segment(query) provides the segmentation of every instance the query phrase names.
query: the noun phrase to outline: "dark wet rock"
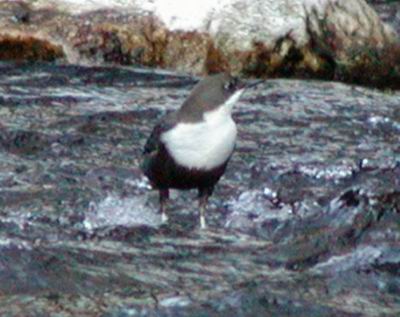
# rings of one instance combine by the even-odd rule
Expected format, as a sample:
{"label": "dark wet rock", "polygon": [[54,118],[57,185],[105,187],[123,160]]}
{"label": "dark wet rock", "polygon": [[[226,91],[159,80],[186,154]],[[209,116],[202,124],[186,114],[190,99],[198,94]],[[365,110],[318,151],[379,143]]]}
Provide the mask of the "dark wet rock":
{"label": "dark wet rock", "polygon": [[217,186],[207,214],[208,230],[200,231],[197,225],[196,192],[173,192],[168,209],[170,221],[163,225],[157,212],[158,198],[138,168],[143,145],[155,122],[167,111],[178,108],[197,79],[164,72],[125,68],[65,66],[0,63],[0,131],[0,298],[0,315],[121,316],[258,316],[399,316],[400,202],[399,93],[385,92],[330,82],[287,80],[271,80],[244,96],[235,109],[234,117],[238,123],[238,145],[225,175]]}

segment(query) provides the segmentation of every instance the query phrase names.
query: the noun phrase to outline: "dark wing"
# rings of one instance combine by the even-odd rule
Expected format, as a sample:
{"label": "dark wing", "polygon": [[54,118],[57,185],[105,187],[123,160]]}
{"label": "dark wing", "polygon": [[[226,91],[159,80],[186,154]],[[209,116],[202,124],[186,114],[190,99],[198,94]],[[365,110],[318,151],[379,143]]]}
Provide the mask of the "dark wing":
{"label": "dark wing", "polygon": [[176,113],[170,113],[162,118],[158,124],[154,128],[144,147],[142,160],[140,166],[145,175],[152,181],[154,180],[154,169],[155,165],[158,155],[157,155],[160,150],[162,146],[161,136],[163,132],[167,131],[173,127],[176,123]]}
{"label": "dark wing", "polygon": [[163,132],[167,131],[173,127],[176,123],[176,114],[174,113],[170,113],[163,117],[159,122],[154,128],[144,147],[143,154],[146,155],[152,155],[153,153],[157,153],[160,148],[161,144],[161,142],[160,138]]}

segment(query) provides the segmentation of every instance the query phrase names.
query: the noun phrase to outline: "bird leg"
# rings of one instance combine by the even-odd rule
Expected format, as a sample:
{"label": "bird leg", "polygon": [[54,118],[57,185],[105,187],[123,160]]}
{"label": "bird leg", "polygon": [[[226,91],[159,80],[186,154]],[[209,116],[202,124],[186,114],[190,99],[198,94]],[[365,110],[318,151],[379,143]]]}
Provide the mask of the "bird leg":
{"label": "bird leg", "polygon": [[204,188],[199,188],[199,196],[198,194],[199,200],[200,222],[200,228],[202,229],[206,229],[207,225],[206,226],[205,215],[206,207],[208,202],[208,198],[209,198],[213,191],[213,187],[208,187]]}
{"label": "bird leg", "polygon": [[165,211],[166,207],[167,206],[165,206],[169,198],[169,190],[167,189],[160,189],[159,192],[159,212],[161,215],[162,224],[168,221],[168,217]]}

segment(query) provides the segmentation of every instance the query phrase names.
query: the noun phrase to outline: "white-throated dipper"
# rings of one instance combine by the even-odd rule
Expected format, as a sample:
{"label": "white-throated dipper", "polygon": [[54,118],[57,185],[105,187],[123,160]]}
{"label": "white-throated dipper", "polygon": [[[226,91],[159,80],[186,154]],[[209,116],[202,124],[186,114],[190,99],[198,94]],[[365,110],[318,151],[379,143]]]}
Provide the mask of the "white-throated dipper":
{"label": "white-throated dipper", "polygon": [[226,73],[208,76],[198,83],[178,111],[170,113],[163,117],[153,130],[145,146],[143,154],[142,170],[149,179],[153,188],[159,190],[160,211],[163,222],[167,220],[167,216],[165,212],[165,204],[169,197],[169,188],[186,190],[191,189],[198,189],[201,228],[206,228],[205,215],[205,210],[209,196],[212,194],[215,185],[224,173],[228,162],[234,150],[237,132],[236,125],[231,116],[233,106],[239,99],[246,87],[253,86],[261,81],[247,85],[238,79]]}

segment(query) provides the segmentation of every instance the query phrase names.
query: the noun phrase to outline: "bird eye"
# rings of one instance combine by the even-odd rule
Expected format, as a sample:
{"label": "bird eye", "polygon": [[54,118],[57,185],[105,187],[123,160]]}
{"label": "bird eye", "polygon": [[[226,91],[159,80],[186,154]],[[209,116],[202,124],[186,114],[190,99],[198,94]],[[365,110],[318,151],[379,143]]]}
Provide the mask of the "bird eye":
{"label": "bird eye", "polygon": [[236,87],[237,81],[236,79],[233,79],[231,80],[225,84],[224,85],[224,90],[229,91],[233,90]]}

